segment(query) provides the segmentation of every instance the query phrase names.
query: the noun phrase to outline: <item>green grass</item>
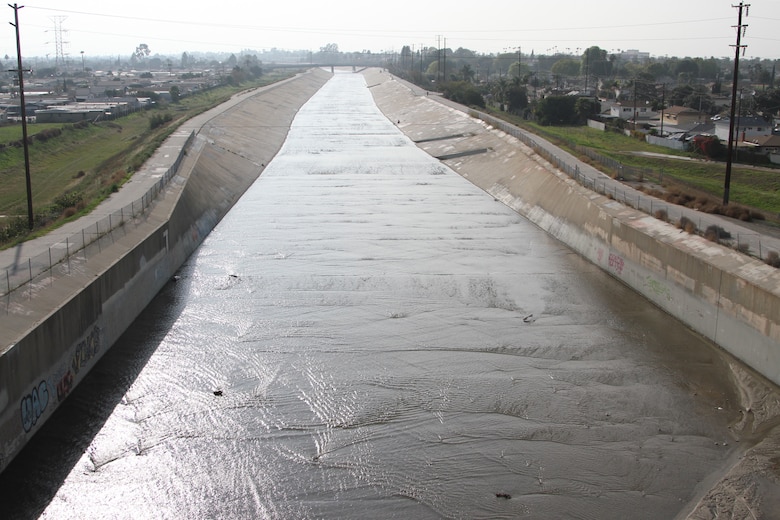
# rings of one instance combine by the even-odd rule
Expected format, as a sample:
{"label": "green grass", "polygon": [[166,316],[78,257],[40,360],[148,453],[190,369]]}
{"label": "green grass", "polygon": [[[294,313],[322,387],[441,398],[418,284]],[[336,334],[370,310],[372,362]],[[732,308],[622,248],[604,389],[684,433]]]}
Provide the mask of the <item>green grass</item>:
{"label": "green grass", "polygon": [[[544,137],[577,156],[576,145],[590,148],[625,165],[661,173],[666,183],[672,185],[677,181],[683,186],[706,193],[716,200],[721,200],[724,192],[726,166],[724,162],[704,161],[701,157],[689,152],[683,152],[648,144],[643,140],[613,132],[604,132],[587,127],[562,127],[542,126],[500,112],[493,114]],[[747,167],[739,164],[733,164],[729,202],[746,206],[772,214],[780,214],[780,169]],[[671,156],[667,159],[638,155],[634,152],[649,152]],[[674,156],[691,158],[696,160],[674,160]],[[593,166],[603,170],[599,164]]]}
{"label": "green grass", "polygon": [[[3,247],[41,234],[67,220],[62,215],[65,209],[58,204],[64,194],[73,193],[82,202],[68,211],[68,220],[73,219],[95,207],[115,189],[131,177],[178,126],[188,119],[222,103],[238,92],[278,81],[290,75],[265,75],[260,81],[235,87],[224,86],[183,98],[178,103],[132,114],[116,120],[86,125],[36,124],[28,124],[28,137],[48,128],[62,128],[62,135],[43,142],[34,139],[29,146],[30,171],[36,226],[34,232],[3,238],[3,229],[20,218],[27,219],[27,201],[23,147],[10,144],[22,141],[22,129],[20,124],[0,127],[0,240],[5,239]],[[156,114],[170,114],[173,118],[170,122],[153,129],[149,120]]]}

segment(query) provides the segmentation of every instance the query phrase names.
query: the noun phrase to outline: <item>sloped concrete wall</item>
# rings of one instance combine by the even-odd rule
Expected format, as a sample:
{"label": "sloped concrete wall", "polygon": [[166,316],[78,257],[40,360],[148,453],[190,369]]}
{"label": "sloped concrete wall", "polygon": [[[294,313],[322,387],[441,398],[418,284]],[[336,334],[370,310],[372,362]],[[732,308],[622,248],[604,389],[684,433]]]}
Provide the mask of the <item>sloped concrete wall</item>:
{"label": "sloped concrete wall", "polygon": [[0,358],[0,470],[1,472],[100,358],[118,339],[264,169],[283,144],[289,127],[298,110],[332,75],[321,70],[313,70],[279,86],[264,90],[219,114],[204,125],[182,153],[181,165],[166,194],[143,221],[114,232],[99,253],[87,263],[70,266],[72,273],[38,292],[31,304],[53,309],[44,319],[20,335],[17,340]]}
{"label": "sloped concrete wall", "polygon": [[[443,162],[463,176],[524,216],[583,256],[746,364],[776,384],[780,385],[780,271],[752,258],[698,236],[686,233],[669,224],[584,188],[552,166],[515,138],[459,110],[433,100],[430,95],[394,79],[387,73],[365,72],[377,105],[403,132],[434,157],[457,157]],[[485,150],[485,153],[457,156],[470,150]]]}

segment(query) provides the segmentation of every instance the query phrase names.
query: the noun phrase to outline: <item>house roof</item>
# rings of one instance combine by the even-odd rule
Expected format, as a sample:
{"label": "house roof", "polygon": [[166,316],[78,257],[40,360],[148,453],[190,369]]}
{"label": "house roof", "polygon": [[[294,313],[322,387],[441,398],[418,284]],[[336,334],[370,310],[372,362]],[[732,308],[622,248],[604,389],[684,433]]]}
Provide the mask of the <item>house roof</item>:
{"label": "house roof", "polygon": [[[762,127],[771,128],[771,124],[767,122],[762,118],[753,116],[747,116],[739,117],[739,116],[735,118],[735,122],[740,128],[746,127],[750,127],[755,126]],[[716,125],[721,126],[729,126],[730,122],[729,118],[726,117],[716,121]]]}
{"label": "house roof", "polygon": [[750,140],[750,141],[761,147],[780,147],[780,135],[772,135],[760,136]]}
{"label": "house roof", "polygon": [[691,114],[695,115],[700,113],[699,111],[688,107],[680,106],[672,106],[664,110],[664,115],[677,115],[685,113],[686,114]]}

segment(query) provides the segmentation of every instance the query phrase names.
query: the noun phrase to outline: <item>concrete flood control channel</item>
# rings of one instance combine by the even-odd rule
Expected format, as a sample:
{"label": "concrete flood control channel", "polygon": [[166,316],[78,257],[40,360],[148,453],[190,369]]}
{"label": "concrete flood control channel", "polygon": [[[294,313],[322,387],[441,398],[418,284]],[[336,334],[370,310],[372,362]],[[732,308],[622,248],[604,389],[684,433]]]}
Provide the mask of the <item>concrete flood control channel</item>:
{"label": "concrete flood control channel", "polygon": [[[387,74],[372,70],[364,72],[378,104],[396,125],[430,154],[443,159],[456,171],[549,232],[704,335],[717,342],[738,334],[744,345],[759,347],[750,352],[736,355],[777,383],[777,277],[772,271],[696,240],[684,240],[619,204],[580,189],[512,137],[432,100],[425,100]],[[140,255],[131,258],[130,265],[139,266],[154,258],[158,272],[145,271],[136,283],[158,288],[197,244],[243,190],[249,181],[236,172],[258,175],[268,158],[246,156],[253,142],[245,136],[227,135],[216,120],[209,130],[201,131],[193,146],[196,151],[189,166],[197,174],[185,180],[190,191],[177,195],[179,215],[168,219],[169,229],[160,229],[158,222],[146,231],[148,237]],[[735,363],[734,376],[742,384],[745,416],[736,426],[740,431],[770,431],[769,435],[756,437],[756,445],[736,462],[728,476],[713,485],[707,504],[739,511],[739,502],[753,489],[763,490],[754,502],[775,494],[777,476],[772,469],[772,454],[777,445],[773,427],[778,405],[774,387]],[[1,467],[19,448],[19,423],[31,426],[21,437],[32,435],[56,404],[56,375],[67,376],[67,370],[49,370],[50,377],[40,378],[47,370],[36,369],[0,372],[3,381],[14,382],[18,387],[4,386],[0,392],[0,418],[9,424],[16,422],[11,443],[0,425]],[[94,326],[84,309],[100,315],[101,290],[89,289],[89,272],[66,290],[81,294],[70,302],[69,313],[80,317],[72,327],[64,327],[61,319],[55,329],[66,337],[52,366],[78,359],[79,379],[111,344],[117,332],[111,330],[113,318]],[[695,279],[695,271],[725,273],[736,269],[739,273],[725,299],[701,303],[702,295],[695,292],[710,286]],[[197,237],[175,250],[176,262],[164,261],[160,245],[181,236]],[[669,265],[676,258],[686,264],[670,270],[666,278],[658,277],[659,265]],[[254,107],[233,110],[233,116],[255,120]],[[747,299],[761,303],[761,309],[754,309],[739,298],[743,290],[750,293]],[[28,422],[19,420],[19,403],[28,403]],[[232,185],[237,186],[227,198],[217,199],[213,195]],[[664,258],[646,253],[660,244]],[[37,341],[48,345],[52,335],[37,335]],[[691,517],[706,518],[704,504]],[[217,176],[219,189],[215,190],[208,176]],[[134,313],[143,308],[145,296],[133,308]],[[125,254],[109,248],[100,255]],[[43,412],[32,423],[29,413]],[[288,102],[283,92],[278,92],[281,104]],[[745,324],[725,314],[738,314]],[[91,268],[108,269],[109,262]],[[67,387],[79,382],[66,379]],[[45,313],[31,323],[40,323]],[[709,261],[696,258],[703,253]],[[24,342],[15,343],[16,352]],[[30,357],[26,367],[34,367]],[[216,205],[218,213],[208,211]],[[722,330],[731,325],[735,331]],[[314,81],[308,89],[316,90]]]}

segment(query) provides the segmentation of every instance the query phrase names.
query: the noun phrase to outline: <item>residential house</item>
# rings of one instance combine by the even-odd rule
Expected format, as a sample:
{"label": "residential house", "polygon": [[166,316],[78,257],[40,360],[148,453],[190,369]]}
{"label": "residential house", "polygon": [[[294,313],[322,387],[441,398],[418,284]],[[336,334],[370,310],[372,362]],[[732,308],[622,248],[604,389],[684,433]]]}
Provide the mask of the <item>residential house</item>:
{"label": "residential house", "polygon": [[636,120],[649,120],[658,116],[658,113],[652,109],[650,105],[644,102],[636,102],[632,101],[620,101],[614,104],[610,108],[610,116],[626,120],[633,120],[636,113]]}
{"label": "residential house", "polygon": [[780,135],[771,134],[771,135],[762,136],[751,139],[749,142],[755,146],[754,153],[764,155],[776,154],[780,153]]}
{"label": "residential house", "polygon": [[664,125],[679,127],[692,125],[704,122],[706,122],[708,118],[706,114],[697,110],[691,108],[680,106],[673,106],[663,110],[663,119]]}
{"label": "residential house", "polygon": [[[759,117],[752,116],[736,117],[734,128],[735,132],[735,139],[737,142],[746,141],[750,141],[755,138],[772,135],[772,124]],[[730,127],[730,120],[727,116],[715,122],[715,133],[720,140],[728,142]]]}

